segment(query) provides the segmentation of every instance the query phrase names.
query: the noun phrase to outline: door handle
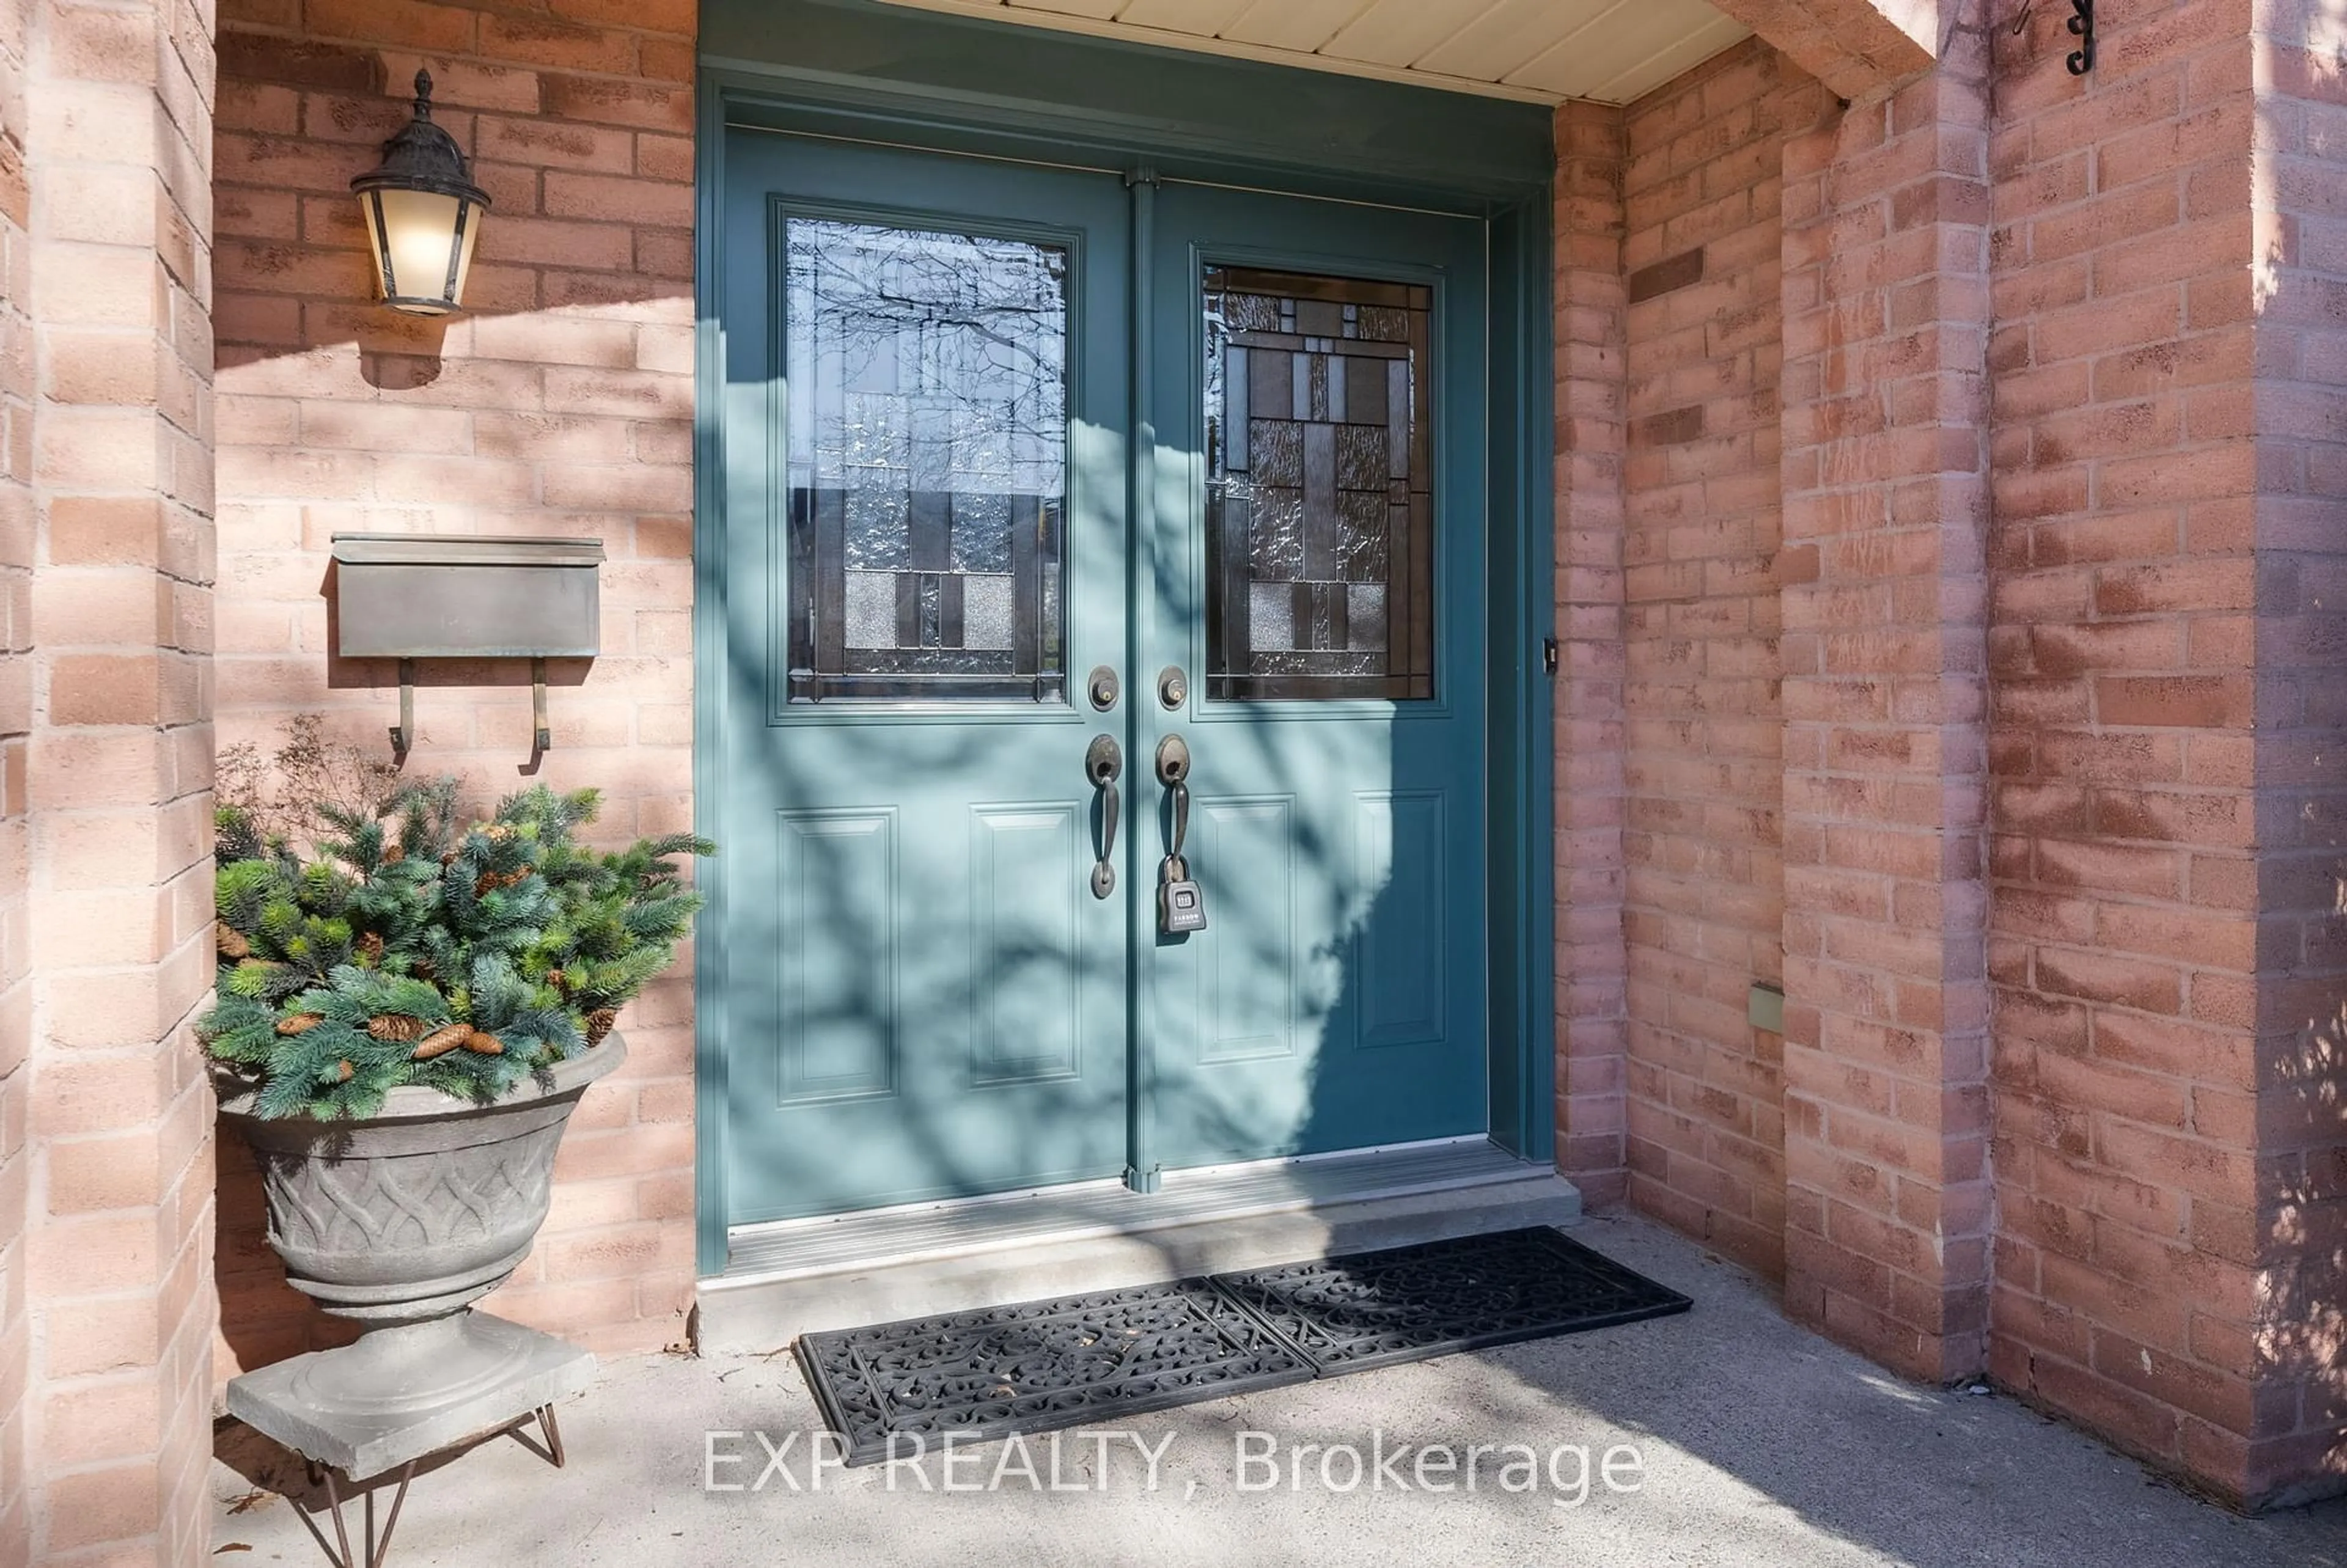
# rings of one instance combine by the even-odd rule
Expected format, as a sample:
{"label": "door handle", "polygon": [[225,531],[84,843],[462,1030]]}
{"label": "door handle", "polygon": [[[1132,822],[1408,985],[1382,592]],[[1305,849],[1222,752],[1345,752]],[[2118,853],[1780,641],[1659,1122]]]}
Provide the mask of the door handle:
{"label": "door handle", "polygon": [[1191,876],[1184,852],[1189,815],[1191,757],[1187,744],[1179,735],[1166,735],[1154,753],[1155,774],[1170,795],[1171,828],[1169,850],[1159,870],[1159,932],[1169,937],[1184,936],[1207,928],[1202,887]]}
{"label": "door handle", "polygon": [[1190,794],[1186,782],[1193,760],[1185,741],[1179,734],[1168,734],[1162,739],[1154,752],[1154,771],[1159,783],[1170,793],[1173,810],[1171,859],[1180,859],[1186,831]]}
{"label": "door handle", "polygon": [[1101,796],[1102,817],[1102,848],[1091,874],[1091,886],[1096,898],[1106,900],[1113,892],[1116,880],[1112,856],[1120,815],[1120,796],[1118,787],[1123,764],[1121,746],[1112,735],[1103,733],[1093,738],[1085,755],[1085,773]]}

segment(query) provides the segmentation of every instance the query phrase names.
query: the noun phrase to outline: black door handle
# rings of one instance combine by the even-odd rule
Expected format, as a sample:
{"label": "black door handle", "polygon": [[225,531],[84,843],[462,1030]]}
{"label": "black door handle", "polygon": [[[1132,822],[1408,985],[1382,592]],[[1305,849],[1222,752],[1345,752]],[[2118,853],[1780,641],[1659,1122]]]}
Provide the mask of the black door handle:
{"label": "black door handle", "polygon": [[1193,760],[1185,741],[1179,735],[1169,734],[1161,741],[1154,753],[1154,770],[1159,782],[1169,792],[1173,815],[1169,860],[1181,861],[1189,813],[1190,796],[1187,782]]}
{"label": "black door handle", "polygon": [[1116,879],[1112,857],[1120,815],[1120,796],[1117,784],[1124,765],[1121,747],[1113,735],[1101,734],[1092,739],[1085,756],[1085,772],[1102,798],[1102,825],[1101,851],[1091,875],[1091,886],[1096,898],[1106,899],[1113,893]]}
{"label": "black door handle", "polygon": [[1190,810],[1189,777],[1193,768],[1188,744],[1178,735],[1166,735],[1154,753],[1154,774],[1168,794],[1170,813],[1170,845],[1159,870],[1159,932],[1165,937],[1183,938],[1207,928],[1203,887],[1193,877],[1184,853]]}

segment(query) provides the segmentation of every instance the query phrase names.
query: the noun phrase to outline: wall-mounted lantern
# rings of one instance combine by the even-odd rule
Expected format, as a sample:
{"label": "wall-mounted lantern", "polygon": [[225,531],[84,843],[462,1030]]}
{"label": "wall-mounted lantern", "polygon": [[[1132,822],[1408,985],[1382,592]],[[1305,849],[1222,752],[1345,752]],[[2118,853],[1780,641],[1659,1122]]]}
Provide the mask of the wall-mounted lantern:
{"label": "wall-mounted lantern", "polygon": [[376,281],[384,302],[396,310],[420,315],[441,315],[458,310],[483,212],[491,200],[473,180],[455,138],[431,120],[430,73],[419,70],[415,79],[414,118],[384,144],[380,166],[353,179],[376,264]]}

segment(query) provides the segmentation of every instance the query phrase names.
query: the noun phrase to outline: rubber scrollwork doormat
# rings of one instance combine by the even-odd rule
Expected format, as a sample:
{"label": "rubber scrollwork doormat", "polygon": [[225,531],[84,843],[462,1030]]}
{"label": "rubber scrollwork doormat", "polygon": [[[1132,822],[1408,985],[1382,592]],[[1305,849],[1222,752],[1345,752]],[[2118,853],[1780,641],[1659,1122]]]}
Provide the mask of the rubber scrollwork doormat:
{"label": "rubber scrollwork doormat", "polygon": [[1579,1332],[1688,1310],[1691,1300],[1546,1227],[1530,1227],[1279,1266],[807,1335],[797,1340],[797,1358],[829,1427],[843,1437],[851,1466],[928,1452],[950,1437],[958,1443],[1085,1425],[1187,1403],[1484,1347]]}

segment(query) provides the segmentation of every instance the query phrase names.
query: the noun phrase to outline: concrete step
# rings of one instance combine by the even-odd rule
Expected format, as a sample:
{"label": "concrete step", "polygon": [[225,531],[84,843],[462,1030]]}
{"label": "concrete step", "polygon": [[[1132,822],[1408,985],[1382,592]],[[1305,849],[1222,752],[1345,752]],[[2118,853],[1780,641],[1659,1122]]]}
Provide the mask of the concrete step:
{"label": "concrete step", "polygon": [[1114,1181],[734,1228],[727,1274],[700,1281],[695,1341],[705,1353],[763,1353],[784,1348],[802,1333],[1149,1283],[1537,1224],[1570,1225],[1581,1216],[1580,1193],[1547,1166],[1525,1163],[1480,1137],[1166,1173],[1156,1194],[1136,1194]]}

